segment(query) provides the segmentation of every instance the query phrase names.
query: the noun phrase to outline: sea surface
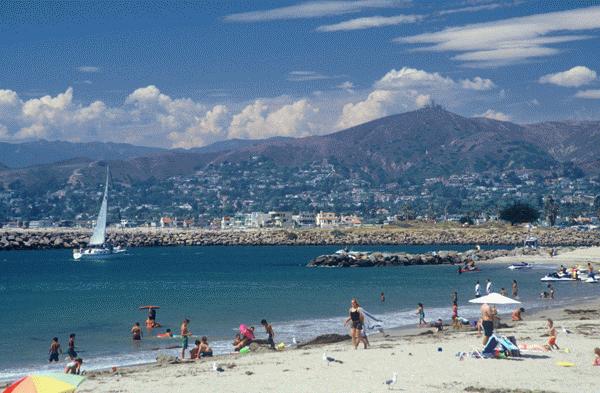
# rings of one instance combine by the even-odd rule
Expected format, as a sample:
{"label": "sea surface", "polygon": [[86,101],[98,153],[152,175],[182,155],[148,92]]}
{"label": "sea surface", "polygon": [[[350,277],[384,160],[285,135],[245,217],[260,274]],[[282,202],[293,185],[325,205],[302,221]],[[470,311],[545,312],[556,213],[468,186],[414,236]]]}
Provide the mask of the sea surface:
{"label": "sea surface", "polygon": [[[304,341],[324,333],[346,333],[343,323],[352,297],[357,297],[364,308],[383,320],[386,328],[414,325],[418,319],[414,312],[419,301],[425,304],[426,320],[451,317],[450,294],[457,289],[459,296],[459,315],[469,318],[478,315],[477,307],[468,305],[467,300],[473,297],[475,281],[491,278],[497,291],[504,286],[509,292],[512,279],[518,279],[523,306],[527,309],[546,307],[550,301],[539,300],[539,295],[546,286],[538,280],[547,272],[542,268],[512,272],[504,265],[482,266],[482,272],[458,275],[454,266],[418,266],[356,269],[306,268],[306,263],[316,256],[335,252],[339,247],[315,246],[212,246],[202,247],[140,248],[130,250],[128,254],[104,261],[72,261],[70,250],[14,251],[0,252],[0,380],[12,379],[30,372],[62,369],[66,361],[64,354],[59,364],[47,365],[47,353],[51,338],[57,335],[66,353],[69,333],[77,333],[77,349],[84,362],[84,370],[150,362],[160,353],[177,354],[177,349],[165,349],[179,344],[178,339],[160,339],[155,336],[168,328],[178,332],[182,318],[190,318],[190,331],[196,335],[207,335],[215,353],[231,352],[230,343],[240,323],[256,326],[257,338],[266,337],[259,321],[264,318],[273,324],[277,342],[291,343],[292,337]],[[145,332],[139,346],[131,340],[129,332],[134,322],[139,321],[143,326],[147,315],[137,307],[148,304],[161,306],[156,319],[165,327]],[[557,299],[554,304],[597,295],[599,288],[588,283],[555,283]],[[441,250],[467,250],[468,246],[379,246],[354,248],[363,251],[400,251],[418,253]],[[386,302],[380,303],[379,295],[384,290]]]}

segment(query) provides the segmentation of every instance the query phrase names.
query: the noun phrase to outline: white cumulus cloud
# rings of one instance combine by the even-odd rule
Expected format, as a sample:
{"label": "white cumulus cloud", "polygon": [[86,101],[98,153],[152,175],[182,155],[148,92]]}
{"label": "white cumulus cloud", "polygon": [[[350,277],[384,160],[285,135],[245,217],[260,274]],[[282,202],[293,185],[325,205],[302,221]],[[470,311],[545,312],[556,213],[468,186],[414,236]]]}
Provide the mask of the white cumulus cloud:
{"label": "white cumulus cloud", "polygon": [[463,89],[483,91],[492,89],[497,86],[489,79],[485,79],[477,76],[471,80],[467,79],[464,79],[460,81],[461,86]]}
{"label": "white cumulus cloud", "polygon": [[388,90],[373,90],[364,101],[353,103],[348,103],[343,106],[341,115],[337,124],[339,128],[346,128],[373,120],[387,115],[389,107],[394,103],[395,93]]}
{"label": "white cumulus cloud", "polygon": [[568,70],[561,72],[544,75],[539,79],[539,83],[546,84],[552,84],[565,87],[579,87],[591,83],[597,79],[597,75],[595,71],[583,66],[576,66]]}
{"label": "white cumulus cloud", "polygon": [[407,67],[404,67],[399,70],[393,69],[384,75],[380,80],[376,82],[375,86],[380,89],[401,89],[411,87],[421,87],[425,86],[432,87],[450,87],[454,85],[454,82],[451,78],[445,77],[436,72],[431,73],[426,71]]}
{"label": "white cumulus cloud", "polygon": [[502,121],[510,121],[511,117],[508,115],[502,112],[493,110],[492,109],[488,109],[488,110],[481,114],[475,116],[478,117],[482,117],[495,120]]}

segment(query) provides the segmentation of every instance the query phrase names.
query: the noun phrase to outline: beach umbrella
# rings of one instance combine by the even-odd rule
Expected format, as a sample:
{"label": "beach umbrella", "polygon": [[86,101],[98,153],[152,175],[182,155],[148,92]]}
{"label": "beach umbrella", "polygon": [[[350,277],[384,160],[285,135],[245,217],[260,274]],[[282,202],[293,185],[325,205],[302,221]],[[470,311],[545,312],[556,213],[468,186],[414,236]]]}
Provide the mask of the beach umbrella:
{"label": "beach umbrella", "polygon": [[499,305],[516,304],[520,304],[521,302],[508,297],[502,295],[498,293],[491,293],[485,296],[469,300],[470,303],[484,304],[483,303]]}
{"label": "beach umbrella", "polygon": [[55,373],[49,373],[47,374],[37,374],[24,377],[15,382],[4,390],[3,393],[73,393],[86,377],[79,376],[79,375]]}
{"label": "beach umbrella", "polygon": [[245,324],[241,324],[239,328],[240,334],[251,340],[254,340],[255,338],[255,337],[251,329],[248,328]]}

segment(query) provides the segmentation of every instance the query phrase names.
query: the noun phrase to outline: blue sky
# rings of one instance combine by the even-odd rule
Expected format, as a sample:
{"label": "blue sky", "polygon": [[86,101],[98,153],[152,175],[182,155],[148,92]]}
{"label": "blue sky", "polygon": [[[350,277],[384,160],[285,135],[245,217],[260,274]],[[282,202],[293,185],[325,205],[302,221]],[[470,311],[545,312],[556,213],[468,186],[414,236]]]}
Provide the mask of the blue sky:
{"label": "blue sky", "polygon": [[464,116],[483,116],[524,123],[556,119],[600,119],[600,40],[600,2],[497,1],[477,0],[455,2],[390,0],[294,1],[114,2],[4,2],[0,6],[0,140],[15,142],[41,138],[77,141],[105,140],[166,147],[194,147],[229,138],[263,138],[277,135],[302,136],[328,133],[390,114],[413,110],[434,101]]}

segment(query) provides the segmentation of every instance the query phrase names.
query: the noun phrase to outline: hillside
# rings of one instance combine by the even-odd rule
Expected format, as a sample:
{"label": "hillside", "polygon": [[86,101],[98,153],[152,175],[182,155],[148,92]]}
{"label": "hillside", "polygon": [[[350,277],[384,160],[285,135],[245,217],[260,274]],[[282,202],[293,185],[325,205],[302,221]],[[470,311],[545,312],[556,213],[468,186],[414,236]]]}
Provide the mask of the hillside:
{"label": "hillside", "polygon": [[69,147],[64,155],[75,154],[75,147],[86,146],[79,153],[88,152],[98,146],[95,156],[78,161],[17,169],[0,169],[0,182],[6,185],[17,180],[34,187],[41,175],[45,182],[64,183],[72,177],[84,182],[98,178],[104,164],[95,161],[101,160],[110,162],[114,179],[128,185],[155,179],[163,179],[174,176],[192,175],[199,170],[222,167],[228,163],[250,164],[258,158],[282,168],[300,168],[323,162],[333,165],[340,176],[364,179],[374,184],[408,181],[419,182],[426,178],[476,172],[493,174],[509,170],[527,169],[541,171],[561,171],[567,165],[574,166],[589,174],[599,174],[600,140],[600,122],[561,122],[521,125],[482,118],[466,118],[437,107],[429,107],[415,111],[386,117],[327,135],[301,138],[274,138],[254,141],[238,140],[220,142],[206,147],[187,150],[178,149],[169,151],[118,144],[71,144],[64,142],[35,142],[17,150],[50,148],[37,159],[42,160],[61,146]]}
{"label": "hillside", "polygon": [[122,143],[104,143],[100,142],[78,143],[59,141],[40,140],[38,141],[21,143],[17,144],[0,142],[0,155],[2,163],[11,168],[19,168],[37,165],[59,162],[75,158],[86,158],[92,160],[126,160],[132,158],[158,153],[165,152],[165,149],[138,146]]}

